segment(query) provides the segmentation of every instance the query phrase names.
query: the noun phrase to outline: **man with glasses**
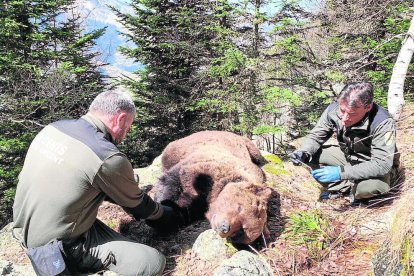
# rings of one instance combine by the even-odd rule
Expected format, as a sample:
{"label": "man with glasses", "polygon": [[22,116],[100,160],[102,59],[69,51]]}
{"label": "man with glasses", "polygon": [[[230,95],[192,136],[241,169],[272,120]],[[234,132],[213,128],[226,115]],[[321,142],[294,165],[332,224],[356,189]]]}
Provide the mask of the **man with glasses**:
{"label": "man with glasses", "polygon": [[[394,120],[382,107],[373,102],[373,85],[367,82],[351,83],[345,86],[338,97],[337,101],[328,106],[315,126],[305,140],[302,147],[289,155],[293,164],[298,165],[309,162],[323,165],[318,169],[312,170],[311,174],[324,188],[320,200],[335,198],[350,192],[351,201],[354,206],[375,196],[386,193],[390,190],[390,173],[398,167],[398,159],[396,147],[396,133]],[[335,133],[339,145],[323,145]]]}

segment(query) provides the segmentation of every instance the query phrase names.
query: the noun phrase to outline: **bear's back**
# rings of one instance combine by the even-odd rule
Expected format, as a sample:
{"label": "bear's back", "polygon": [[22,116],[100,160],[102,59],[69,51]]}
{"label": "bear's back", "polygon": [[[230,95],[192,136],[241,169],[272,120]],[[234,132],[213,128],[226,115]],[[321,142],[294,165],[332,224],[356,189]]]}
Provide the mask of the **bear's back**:
{"label": "bear's back", "polygon": [[164,171],[166,171],[186,158],[191,154],[198,151],[201,152],[208,153],[208,149],[213,146],[216,147],[222,151],[241,159],[245,159],[249,160],[251,159],[248,147],[255,147],[253,143],[248,139],[230,132],[220,131],[201,131],[170,143],[164,150],[162,156],[162,166]]}

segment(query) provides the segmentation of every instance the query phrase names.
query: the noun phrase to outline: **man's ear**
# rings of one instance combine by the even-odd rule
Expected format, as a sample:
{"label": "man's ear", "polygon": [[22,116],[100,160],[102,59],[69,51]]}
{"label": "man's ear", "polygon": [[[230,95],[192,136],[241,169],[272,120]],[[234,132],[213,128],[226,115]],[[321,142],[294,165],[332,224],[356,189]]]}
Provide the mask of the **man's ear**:
{"label": "man's ear", "polygon": [[369,105],[366,109],[368,113],[372,108],[373,106],[373,103],[370,103],[372,104],[369,104]]}
{"label": "man's ear", "polygon": [[115,122],[116,125],[120,128],[122,128],[124,125],[126,120],[127,114],[124,112],[119,112],[118,114],[114,116]]}

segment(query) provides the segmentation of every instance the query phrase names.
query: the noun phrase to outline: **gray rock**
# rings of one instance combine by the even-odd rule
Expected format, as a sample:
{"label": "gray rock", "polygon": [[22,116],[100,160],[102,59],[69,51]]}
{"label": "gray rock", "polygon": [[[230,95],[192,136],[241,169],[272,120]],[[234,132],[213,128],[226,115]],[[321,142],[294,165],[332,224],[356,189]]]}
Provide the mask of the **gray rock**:
{"label": "gray rock", "polygon": [[200,234],[194,243],[192,249],[202,260],[220,260],[225,259],[229,257],[237,251],[231,243],[227,242],[227,240],[218,236],[214,230],[210,229]]}
{"label": "gray rock", "polygon": [[161,163],[161,156],[156,157],[153,162],[150,166],[143,168],[138,168],[134,169],[134,173],[138,175],[139,179],[139,186],[142,187],[150,185],[155,185],[158,179],[162,174]]}
{"label": "gray rock", "polygon": [[13,224],[9,222],[0,232],[0,269],[1,275],[36,275],[30,263],[23,250],[19,244],[12,236],[12,230]]}
{"label": "gray rock", "polygon": [[367,222],[360,226],[360,233],[362,236],[366,236],[370,237],[388,232],[390,229],[390,223],[392,220],[392,213],[393,212],[389,211],[387,212],[378,214],[377,218],[374,219]]}
{"label": "gray rock", "polygon": [[13,275],[36,276],[36,274],[30,264],[24,265],[17,265],[12,263],[8,261],[0,260],[0,269],[1,275]]}
{"label": "gray rock", "polygon": [[273,276],[272,270],[268,264],[258,256],[254,254],[243,250],[236,253],[230,258],[224,261],[221,266],[216,269],[213,276]]}
{"label": "gray rock", "polygon": [[379,276],[399,276],[402,270],[401,260],[399,256],[396,260],[394,255],[393,257],[393,252],[390,247],[390,242],[384,242],[374,255],[372,259],[373,268],[374,272],[374,275]]}

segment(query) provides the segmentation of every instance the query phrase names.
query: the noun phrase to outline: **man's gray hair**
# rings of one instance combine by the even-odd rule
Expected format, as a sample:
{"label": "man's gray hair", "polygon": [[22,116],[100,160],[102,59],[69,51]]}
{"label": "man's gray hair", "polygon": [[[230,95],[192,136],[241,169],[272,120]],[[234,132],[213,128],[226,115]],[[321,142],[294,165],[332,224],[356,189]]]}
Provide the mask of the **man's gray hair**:
{"label": "man's gray hair", "polygon": [[99,112],[108,115],[113,116],[122,111],[126,112],[130,114],[136,114],[136,109],[134,103],[130,95],[126,92],[119,90],[110,90],[101,93],[93,100],[89,108],[89,112]]}
{"label": "man's gray hair", "polygon": [[350,83],[345,86],[338,97],[338,103],[345,102],[350,108],[356,108],[362,106],[366,108],[373,102],[373,85],[368,82],[353,82],[355,83]]}

